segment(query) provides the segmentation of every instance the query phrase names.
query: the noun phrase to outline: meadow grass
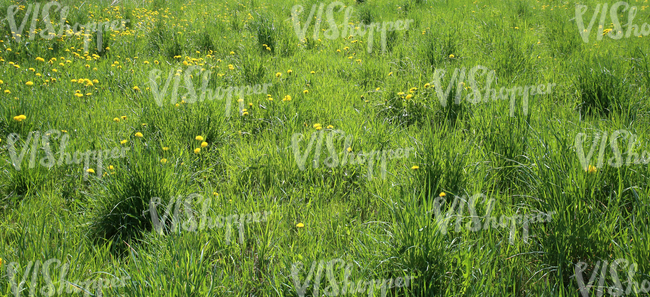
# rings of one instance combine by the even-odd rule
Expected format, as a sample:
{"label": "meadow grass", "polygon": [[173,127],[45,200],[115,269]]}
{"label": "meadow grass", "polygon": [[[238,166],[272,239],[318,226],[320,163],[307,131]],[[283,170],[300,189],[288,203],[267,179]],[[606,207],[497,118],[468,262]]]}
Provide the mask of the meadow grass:
{"label": "meadow grass", "polygon": [[[596,36],[612,26],[608,14],[605,28],[593,27],[588,44],[582,41],[575,19],[575,2],[516,0],[497,1],[441,0],[341,1],[354,9],[349,21],[355,24],[412,19],[409,30],[387,32],[386,52],[382,52],[380,33],[375,33],[373,51],[367,52],[368,36],[325,38],[326,14],[314,39],[315,18],[301,41],[290,19],[293,5],[304,6],[299,18],[303,26],[313,5],[333,3],[315,0],[185,1],[169,0],[58,2],[69,7],[67,24],[129,19],[125,30],[104,32],[101,50],[93,32],[87,54],[82,36],[28,39],[32,19],[27,21],[20,44],[15,40],[5,19],[0,27],[0,296],[14,296],[8,271],[9,263],[19,262],[16,283],[26,279],[18,296],[28,296],[32,285],[40,297],[47,283],[42,274],[24,276],[27,263],[55,258],[71,266],[65,280],[51,267],[51,282],[69,289],[70,280],[95,279],[106,275],[126,279],[124,286],[101,289],[105,296],[299,296],[290,268],[299,261],[305,266],[300,276],[303,283],[313,261],[340,259],[353,265],[350,280],[367,280],[414,276],[408,287],[388,289],[385,296],[579,296],[574,266],[581,261],[589,266],[584,278],[588,280],[596,262],[622,258],[639,265],[634,281],[650,280],[649,165],[600,166],[594,171],[584,171],[575,149],[576,134],[625,129],[638,136],[635,152],[650,151],[647,101],[650,83],[648,36],[596,40]],[[102,178],[92,174],[85,180],[83,164],[42,166],[43,142],[36,151],[36,166],[28,168],[31,151],[25,154],[20,171],[14,168],[7,141],[12,132],[21,136],[15,145],[19,154],[29,133],[55,129],[70,136],[66,152],[130,147],[126,157],[104,161]],[[455,197],[468,197],[479,193],[495,201],[492,216],[555,212],[550,222],[530,224],[530,237],[524,242],[520,226],[511,236],[509,228],[455,229],[455,215],[444,235],[436,223],[434,199],[443,196],[445,213]],[[244,225],[244,241],[239,240],[237,228],[208,228],[189,233],[167,218],[162,233],[155,232],[149,211],[152,198],[161,198],[160,217],[173,197],[186,197],[195,192],[209,200],[208,217],[271,211],[265,222]],[[512,118],[508,99],[470,104],[465,98],[472,88],[453,86],[443,107],[432,82],[435,69],[446,69],[442,84],[446,91],[453,70],[481,65],[496,73],[495,88],[557,83],[550,94],[530,96],[526,114],[518,94]],[[336,131],[352,137],[349,145],[342,136],[329,141],[341,159],[348,149],[354,153],[414,147],[417,154],[386,161],[384,179],[378,162],[370,179],[366,163],[325,167],[327,136],[322,141],[323,153],[308,152],[305,170],[298,169],[291,136],[302,133],[299,151],[304,152],[312,134]],[[233,95],[228,115],[225,100],[192,101],[190,84],[198,98],[204,84],[210,89],[268,84],[267,94]],[[149,74],[160,69],[159,89],[173,72],[163,107],[155,104]],[[639,9],[634,24],[650,23],[649,4],[630,0]],[[22,22],[29,2],[1,0],[0,16],[12,5],[25,5],[14,17]],[[189,211],[186,205],[175,206],[181,214],[200,217],[198,201]],[[599,1],[587,0],[586,24]],[[61,139],[51,138],[49,144],[57,159]],[[604,160],[614,157],[609,140],[605,141]],[[616,281],[608,271],[601,286],[612,287]],[[176,79],[179,85],[177,103],[169,103]],[[486,214],[487,204],[478,200],[478,215]],[[318,295],[331,283],[323,276]],[[628,13],[618,12],[620,23],[627,24]],[[341,284],[344,270],[335,270],[333,275]],[[588,164],[596,166],[600,145]],[[627,158],[627,141],[617,143]],[[465,204],[463,227],[471,215]],[[627,289],[629,279],[619,271],[621,281]],[[313,277],[305,295],[314,294]],[[345,12],[333,13],[340,25]],[[461,91],[461,104],[452,104]],[[188,67],[202,68],[186,75]],[[383,294],[377,287],[369,296]],[[585,140],[587,153],[593,138]],[[41,18],[36,30],[45,28]],[[55,24],[61,18],[52,11]]]}

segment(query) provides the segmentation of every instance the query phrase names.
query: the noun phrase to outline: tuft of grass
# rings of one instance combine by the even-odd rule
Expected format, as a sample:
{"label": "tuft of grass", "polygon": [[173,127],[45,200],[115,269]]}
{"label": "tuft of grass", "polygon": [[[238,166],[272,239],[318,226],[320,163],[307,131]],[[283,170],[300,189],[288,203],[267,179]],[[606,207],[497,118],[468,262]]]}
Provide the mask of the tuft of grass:
{"label": "tuft of grass", "polygon": [[578,93],[578,109],[582,117],[589,116],[608,116],[613,113],[625,116],[629,118],[634,118],[636,113],[634,108],[635,104],[630,98],[629,79],[617,70],[616,61],[612,58],[604,57],[597,62],[592,60],[585,61],[576,67],[577,76],[573,83]]}

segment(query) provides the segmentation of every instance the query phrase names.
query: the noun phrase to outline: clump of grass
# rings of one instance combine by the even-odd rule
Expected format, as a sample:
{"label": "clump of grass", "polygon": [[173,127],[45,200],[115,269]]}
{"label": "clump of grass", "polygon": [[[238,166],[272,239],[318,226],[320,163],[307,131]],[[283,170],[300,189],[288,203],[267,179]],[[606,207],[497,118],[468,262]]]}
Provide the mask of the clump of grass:
{"label": "clump of grass", "polygon": [[125,243],[132,244],[140,238],[142,232],[152,230],[152,222],[148,213],[150,201],[155,197],[159,197],[164,201],[181,190],[178,180],[178,176],[175,176],[172,164],[161,164],[159,153],[144,140],[133,137],[130,141],[134,144],[130,153],[138,159],[127,158],[123,164],[115,165],[116,169],[109,177],[95,181],[91,195],[91,205],[88,209],[92,220],[89,232],[92,240],[99,245],[110,244],[112,252],[120,255],[129,250]]}
{"label": "clump of grass", "polygon": [[598,63],[590,61],[583,63],[577,67],[577,76],[574,85],[578,92],[578,109],[582,116],[608,116],[613,113],[632,116],[634,115],[633,103],[629,98],[630,92],[628,79],[616,70],[615,61],[611,58],[599,59]]}
{"label": "clump of grass", "polygon": [[442,36],[435,34],[431,31],[427,31],[420,46],[420,55],[427,64],[431,66],[438,67],[443,61],[447,61],[451,54],[458,55],[456,43],[457,37],[454,29],[445,32]]}
{"label": "clump of grass", "polygon": [[[278,31],[273,23],[273,19],[269,16],[264,14],[264,16],[258,13],[253,24],[252,23],[253,31],[256,33],[258,45],[262,53],[268,53],[275,54],[277,43],[277,31]],[[267,50],[267,47],[272,50]]]}

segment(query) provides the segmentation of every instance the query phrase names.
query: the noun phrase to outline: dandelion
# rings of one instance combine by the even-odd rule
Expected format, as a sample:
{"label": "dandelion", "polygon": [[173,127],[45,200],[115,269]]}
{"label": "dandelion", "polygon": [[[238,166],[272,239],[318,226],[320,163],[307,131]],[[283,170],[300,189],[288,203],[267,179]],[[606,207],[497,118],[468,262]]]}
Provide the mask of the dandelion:
{"label": "dandelion", "polygon": [[415,93],[413,92],[417,91],[417,88],[415,87],[412,88],[408,91],[411,93]]}
{"label": "dandelion", "polygon": [[208,143],[206,142],[202,142],[201,145],[202,148],[204,148],[208,146]]}
{"label": "dandelion", "polygon": [[231,50],[230,55],[234,55],[235,53],[236,52],[232,51]]}
{"label": "dandelion", "polygon": [[313,126],[313,128],[316,128],[321,126],[321,124],[319,123],[315,123]]}
{"label": "dandelion", "polygon": [[234,66],[231,64],[228,65],[229,70],[234,70]]}
{"label": "dandelion", "polygon": [[90,168],[86,170],[86,172],[91,173],[95,174],[93,173],[95,173],[94,169]]}
{"label": "dandelion", "polygon": [[241,99],[241,98],[236,101],[238,102],[244,102],[244,99]]}
{"label": "dandelion", "polygon": [[34,60],[41,62],[44,62],[46,60],[42,59],[44,58],[38,57]]}
{"label": "dandelion", "polygon": [[123,120],[126,120],[127,118],[127,116],[121,116],[122,121]]}
{"label": "dandelion", "polygon": [[245,116],[249,114],[248,112],[244,112],[243,111],[242,116]]}
{"label": "dandelion", "polygon": [[139,138],[143,137],[143,134],[141,132],[139,132],[135,133],[136,138],[137,137],[141,137]]}
{"label": "dandelion", "polygon": [[31,81],[27,81],[26,84],[28,86],[32,86],[35,84]]}
{"label": "dandelion", "polygon": [[292,70],[290,68],[288,71],[287,69],[287,74],[291,75],[292,74]]}
{"label": "dandelion", "polygon": [[329,125],[328,124],[327,129],[332,129],[335,127],[333,125]]}
{"label": "dandelion", "polygon": [[352,148],[350,147],[348,147],[347,150],[348,152],[352,152]]}
{"label": "dandelion", "polygon": [[299,223],[295,226],[298,228],[303,228],[304,226],[304,224],[303,223]]}
{"label": "dandelion", "polygon": [[4,93],[6,94],[10,94],[11,93],[10,90],[5,90]]}
{"label": "dandelion", "polygon": [[393,74],[393,72],[389,72],[388,75],[388,76],[392,76]]}
{"label": "dandelion", "polygon": [[134,86],[133,89],[135,91],[140,91],[140,88],[138,86]]}
{"label": "dandelion", "polygon": [[127,140],[122,140],[120,143],[123,145],[127,143]]}
{"label": "dandelion", "polygon": [[315,71],[311,71],[310,74],[315,74]]}
{"label": "dandelion", "polygon": [[163,158],[159,161],[163,164],[166,164],[167,163],[167,159]]}
{"label": "dandelion", "polygon": [[405,99],[408,100],[412,98],[414,96],[412,94],[408,94]]}
{"label": "dandelion", "polygon": [[411,167],[412,170],[416,170],[419,169],[419,166],[415,165]]}
{"label": "dandelion", "polygon": [[277,74],[276,72],[276,76],[275,74],[276,78],[277,78],[281,77],[282,73],[278,72]]}
{"label": "dandelion", "polygon": [[291,96],[290,95],[286,95],[283,99],[283,101],[291,101]]}
{"label": "dandelion", "polygon": [[114,166],[113,165],[109,165],[108,169],[110,170],[114,170]]}
{"label": "dandelion", "polygon": [[169,149],[169,147],[163,147],[162,150],[164,151],[168,151]]}
{"label": "dandelion", "polygon": [[310,91],[306,90],[305,90],[304,89],[303,94],[306,94]]}
{"label": "dandelion", "polygon": [[19,115],[12,118],[15,119],[13,120],[20,122],[21,122],[21,121],[26,119],[26,116],[24,115]]}
{"label": "dandelion", "polygon": [[199,141],[203,141],[205,139],[203,137],[199,135],[200,136],[196,136],[195,139],[195,140]]}
{"label": "dandelion", "polygon": [[112,120],[115,122],[118,122],[119,124],[120,120],[120,119],[116,117]]}
{"label": "dandelion", "polygon": [[430,86],[429,82],[428,84],[427,82],[424,86],[424,88],[429,88]]}
{"label": "dandelion", "polygon": [[445,197],[446,195],[446,193],[444,192],[442,192],[438,195],[441,197]]}
{"label": "dandelion", "polygon": [[454,58],[455,57],[452,53],[451,55],[450,53],[449,58]]}
{"label": "dandelion", "polygon": [[200,148],[196,148],[195,150],[194,148],[194,153],[197,154],[199,154],[201,150]]}
{"label": "dandelion", "polygon": [[589,165],[587,170],[584,170],[589,173],[593,173],[597,172],[597,168],[595,166],[591,165]]}

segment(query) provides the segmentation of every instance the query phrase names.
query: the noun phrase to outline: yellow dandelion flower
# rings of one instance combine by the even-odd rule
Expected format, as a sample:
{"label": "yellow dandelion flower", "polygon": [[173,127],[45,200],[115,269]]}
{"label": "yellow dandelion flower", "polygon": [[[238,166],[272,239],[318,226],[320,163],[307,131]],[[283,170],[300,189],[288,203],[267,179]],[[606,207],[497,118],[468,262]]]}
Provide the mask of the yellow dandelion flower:
{"label": "yellow dandelion flower", "polygon": [[199,135],[200,136],[196,136],[195,139],[195,140],[199,141],[203,141],[205,139],[203,137]]}
{"label": "yellow dandelion flower", "polygon": [[169,147],[163,147],[162,150],[164,151],[168,151],[169,149]]}
{"label": "yellow dandelion flower", "polygon": [[329,125],[328,124],[327,129],[332,129],[335,127],[333,125]]}
{"label": "yellow dandelion flower", "polygon": [[441,197],[445,197],[446,195],[446,193],[442,192],[438,195]]}
{"label": "yellow dandelion flower", "polygon": [[288,71],[287,69],[287,74],[292,74],[292,70],[290,68]]}
{"label": "yellow dandelion flower", "polygon": [[114,166],[113,165],[109,165],[108,169],[110,170],[114,170]]}
{"label": "yellow dandelion flower", "polygon": [[195,154],[199,154],[201,150],[200,148],[196,148],[194,151]]}
{"label": "yellow dandelion flower", "polygon": [[90,168],[86,170],[88,173],[93,173],[94,174],[95,173],[94,169]]}
{"label": "yellow dandelion flower", "polygon": [[133,89],[135,91],[140,91],[140,88],[138,86],[134,86]]}
{"label": "yellow dandelion flower", "polygon": [[587,170],[585,170],[589,173],[593,173],[597,172],[597,168],[595,166],[591,165],[589,165]]}
{"label": "yellow dandelion flower", "polygon": [[122,121],[123,120],[126,120],[127,118],[127,116],[121,116]]}
{"label": "yellow dandelion flower", "polygon": [[449,58],[454,58],[455,57],[452,53],[451,55],[450,53]]}
{"label": "yellow dandelion flower", "polygon": [[140,132],[136,132],[135,135],[137,137],[141,137],[139,138],[143,137],[143,134]]}
{"label": "yellow dandelion flower", "polygon": [[295,226],[298,228],[303,228],[304,226],[304,224],[303,223],[299,223]]}
{"label": "yellow dandelion flower", "polygon": [[419,166],[415,166],[417,165],[413,166],[410,168],[413,170],[415,170],[419,169]]}
{"label": "yellow dandelion flower", "polygon": [[315,71],[311,71],[310,74],[315,74]]}
{"label": "yellow dandelion flower", "polygon": [[164,164],[167,163],[167,159],[163,158],[159,161]]}
{"label": "yellow dandelion flower", "polygon": [[202,148],[204,148],[208,146],[208,143],[206,142],[202,142],[201,145]]}
{"label": "yellow dandelion flower", "polygon": [[127,140],[122,140],[120,143],[123,145],[127,143]]}
{"label": "yellow dandelion flower", "polygon": [[20,122],[25,119],[26,119],[26,116],[22,115],[17,115],[19,116],[15,116],[12,118],[16,121]]}
{"label": "yellow dandelion flower", "polygon": [[405,99],[408,100],[412,98],[414,96],[412,94],[408,94]]}
{"label": "yellow dandelion flower", "polygon": [[31,81],[27,81],[26,84],[28,86],[32,86],[35,84]]}
{"label": "yellow dandelion flower", "polygon": [[276,78],[277,78],[281,77],[282,73],[278,72],[277,74],[276,72],[276,76],[275,74]]}
{"label": "yellow dandelion flower", "polygon": [[116,117],[112,120],[115,122],[120,122],[120,119]]}
{"label": "yellow dandelion flower", "polygon": [[427,82],[424,86],[424,88],[429,88],[430,86],[429,82],[428,84]]}

